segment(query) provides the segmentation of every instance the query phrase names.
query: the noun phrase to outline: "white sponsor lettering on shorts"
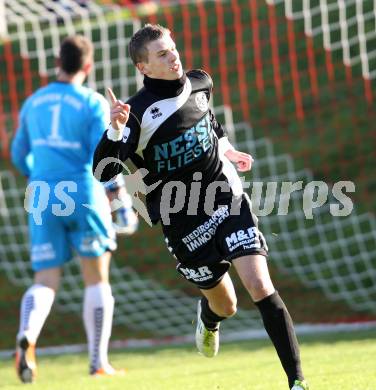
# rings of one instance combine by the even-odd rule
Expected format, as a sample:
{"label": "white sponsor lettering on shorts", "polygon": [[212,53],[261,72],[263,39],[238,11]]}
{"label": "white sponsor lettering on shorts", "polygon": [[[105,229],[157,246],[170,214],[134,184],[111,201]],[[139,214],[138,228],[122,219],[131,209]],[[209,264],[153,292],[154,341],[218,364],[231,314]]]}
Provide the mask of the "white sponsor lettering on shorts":
{"label": "white sponsor lettering on shorts", "polygon": [[38,261],[38,262],[42,261],[46,261],[50,260],[55,259],[56,255],[56,253],[52,245],[52,243],[44,243],[37,245],[33,245],[31,249],[31,261],[34,262]]}
{"label": "white sponsor lettering on shorts", "polygon": [[206,243],[212,239],[216,232],[217,228],[230,214],[228,204],[215,211],[209,219],[200,225],[182,239],[182,241],[187,247],[190,252],[192,252]]}
{"label": "white sponsor lettering on shorts", "polygon": [[197,270],[185,267],[179,267],[179,269],[184,275],[187,280],[192,280],[195,282],[200,282],[209,280],[213,278],[213,274],[211,270],[206,266],[201,266],[203,267],[198,267]]}
{"label": "white sponsor lettering on shorts", "polygon": [[259,231],[257,227],[251,227],[246,230],[241,229],[233,233],[225,238],[226,243],[229,250],[231,252],[240,247],[244,249],[261,249],[262,247],[261,240],[264,242],[261,232]]}

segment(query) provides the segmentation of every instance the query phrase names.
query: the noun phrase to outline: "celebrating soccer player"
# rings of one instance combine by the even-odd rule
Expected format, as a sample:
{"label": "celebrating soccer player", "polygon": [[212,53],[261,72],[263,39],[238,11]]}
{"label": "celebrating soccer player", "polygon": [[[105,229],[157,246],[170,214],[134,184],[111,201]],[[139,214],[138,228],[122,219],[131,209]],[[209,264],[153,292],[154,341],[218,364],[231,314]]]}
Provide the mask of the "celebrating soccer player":
{"label": "celebrating soccer player", "polygon": [[203,297],[198,303],[196,337],[197,348],[204,356],[211,357],[217,355],[219,344],[219,330],[220,322],[236,313],[236,297],[233,284],[228,273],[230,266],[234,266],[242,282],[260,311],[266,329],[274,345],[288,378],[289,388],[296,390],[307,390],[308,386],[302,374],[298,345],[291,318],[286,307],[271,281],[266,260],[268,250],[264,237],[258,228],[256,216],[252,212],[249,198],[243,191],[242,184],[234,166],[241,172],[250,171],[253,160],[250,155],[235,150],[227,138],[224,130],[211,111],[208,104],[212,90],[212,78],[202,70],[184,71],[176,47],[169,30],[161,26],[148,24],[135,33],[129,42],[129,53],[135,65],[144,76],[144,87],[125,103],[117,99],[113,92],[109,90],[111,102],[111,125],[104,134],[95,152],[93,171],[100,180],[107,181],[122,171],[123,163],[128,157],[140,168],[147,172],[143,179],[147,189],[146,199],[149,216],[153,223],[161,222],[167,246],[177,261],[177,269],[183,277],[194,284],[201,290]]}

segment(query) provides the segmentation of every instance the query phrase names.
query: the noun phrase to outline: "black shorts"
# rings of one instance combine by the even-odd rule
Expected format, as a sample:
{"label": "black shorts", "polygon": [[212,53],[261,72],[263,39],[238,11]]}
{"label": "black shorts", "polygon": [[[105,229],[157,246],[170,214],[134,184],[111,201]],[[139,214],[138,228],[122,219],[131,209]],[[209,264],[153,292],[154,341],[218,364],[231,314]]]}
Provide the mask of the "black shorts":
{"label": "black shorts", "polygon": [[166,226],[162,226],[168,248],[177,260],[177,270],[186,279],[201,289],[209,289],[215,287],[221,280],[230,267],[232,259],[252,254],[260,254],[266,257],[268,249],[264,236],[257,228],[257,217],[252,213],[248,195],[244,194],[231,203],[231,198],[227,204],[221,204],[210,217],[205,213],[193,216],[186,215],[178,221]]}

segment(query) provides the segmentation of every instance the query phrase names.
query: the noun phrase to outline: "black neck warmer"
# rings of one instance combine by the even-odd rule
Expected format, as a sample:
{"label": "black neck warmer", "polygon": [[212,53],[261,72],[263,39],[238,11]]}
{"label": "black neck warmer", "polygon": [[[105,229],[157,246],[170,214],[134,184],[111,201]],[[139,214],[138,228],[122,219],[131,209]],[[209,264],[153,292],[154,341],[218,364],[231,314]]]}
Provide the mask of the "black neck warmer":
{"label": "black neck warmer", "polygon": [[184,87],[186,80],[186,74],[184,73],[182,77],[178,79],[174,80],[167,80],[157,79],[151,78],[145,75],[144,78],[144,85],[146,89],[154,94],[164,98],[169,98],[178,96],[182,91]]}

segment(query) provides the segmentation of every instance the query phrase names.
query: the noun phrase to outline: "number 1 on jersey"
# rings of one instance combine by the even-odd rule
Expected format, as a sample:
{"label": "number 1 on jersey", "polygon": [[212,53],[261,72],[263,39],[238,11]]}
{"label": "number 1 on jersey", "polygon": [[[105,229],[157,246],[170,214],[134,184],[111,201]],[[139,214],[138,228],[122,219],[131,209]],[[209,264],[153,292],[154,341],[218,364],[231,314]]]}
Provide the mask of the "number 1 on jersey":
{"label": "number 1 on jersey", "polygon": [[52,139],[59,139],[61,138],[58,133],[59,123],[61,107],[61,104],[56,104],[49,107],[49,108],[52,112],[51,128],[51,132],[49,138]]}

